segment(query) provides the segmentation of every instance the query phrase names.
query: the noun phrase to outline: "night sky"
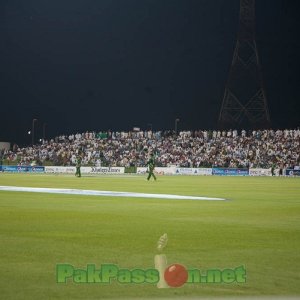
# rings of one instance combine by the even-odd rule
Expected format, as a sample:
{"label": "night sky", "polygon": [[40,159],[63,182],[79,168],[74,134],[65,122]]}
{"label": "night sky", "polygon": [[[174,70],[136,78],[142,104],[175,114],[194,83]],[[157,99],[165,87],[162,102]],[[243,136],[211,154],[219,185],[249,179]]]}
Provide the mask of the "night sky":
{"label": "night sky", "polygon": [[[31,129],[32,119],[36,117],[36,138],[42,138],[42,124],[46,123],[46,137],[92,130],[131,130],[134,126],[146,129],[152,125],[153,130],[174,129],[174,120],[179,117],[178,129],[215,129],[232,58],[238,30],[239,0],[21,0],[0,0],[0,91],[1,107],[0,140],[21,144],[30,143],[31,138],[26,132]],[[300,95],[299,91],[300,53],[299,0],[263,0],[256,3],[256,37],[272,124],[273,128],[294,128],[300,126]]]}

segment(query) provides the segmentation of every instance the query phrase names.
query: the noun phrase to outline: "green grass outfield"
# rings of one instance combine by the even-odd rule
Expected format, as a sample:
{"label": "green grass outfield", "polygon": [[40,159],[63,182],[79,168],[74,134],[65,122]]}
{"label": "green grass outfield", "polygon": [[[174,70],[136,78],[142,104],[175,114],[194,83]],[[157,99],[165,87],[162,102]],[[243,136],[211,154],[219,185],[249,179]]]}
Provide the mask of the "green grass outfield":
{"label": "green grass outfield", "polygon": [[[158,181],[147,182],[144,176],[109,176],[76,178],[72,176],[21,174],[0,174],[0,185],[88,189],[218,197],[229,199],[229,201],[205,201],[175,200],[44,194],[0,191],[0,266],[1,270],[0,291],[0,299],[85,299],[168,298],[173,299],[180,296],[184,299],[225,296],[254,296],[275,295],[284,297],[287,295],[300,296],[300,178],[189,176],[169,176],[159,177]],[[168,244],[164,251],[169,263],[180,263],[189,268],[198,268],[204,270],[215,268],[233,268],[244,265],[247,271],[247,282],[243,284],[186,284],[180,288],[158,289],[154,284],[122,284],[115,282],[108,284],[77,284],[73,283],[61,284],[56,283],[56,263],[69,263],[78,268],[86,268],[88,262],[100,266],[105,263],[118,264],[120,268],[150,268],[154,266],[154,255],[158,254],[156,247],[157,240],[163,233],[167,233],[169,238]]]}

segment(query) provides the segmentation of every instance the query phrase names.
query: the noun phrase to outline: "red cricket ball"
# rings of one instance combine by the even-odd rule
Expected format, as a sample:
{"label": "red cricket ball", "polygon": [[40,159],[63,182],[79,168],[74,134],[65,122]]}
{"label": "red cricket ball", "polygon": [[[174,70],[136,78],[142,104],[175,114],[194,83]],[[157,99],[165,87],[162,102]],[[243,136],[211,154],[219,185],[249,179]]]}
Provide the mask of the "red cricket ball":
{"label": "red cricket ball", "polygon": [[165,280],[170,287],[179,287],[183,285],[187,281],[188,277],[188,273],[186,269],[183,265],[177,264],[172,264],[165,269],[164,276]]}

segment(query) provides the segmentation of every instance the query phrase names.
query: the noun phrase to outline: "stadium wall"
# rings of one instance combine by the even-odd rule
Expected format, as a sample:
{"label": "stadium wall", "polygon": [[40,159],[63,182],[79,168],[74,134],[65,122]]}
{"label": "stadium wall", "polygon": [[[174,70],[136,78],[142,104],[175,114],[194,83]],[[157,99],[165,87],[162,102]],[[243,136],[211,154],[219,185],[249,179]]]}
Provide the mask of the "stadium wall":
{"label": "stadium wall", "polygon": [[[203,176],[209,176],[213,175],[222,176],[272,176],[271,169],[253,168],[249,169],[229,168],[187,168],[165,167],[156,167],[155,170],[158,175],[180,175]],[[0,165],[0,172],[21,173],[36,173],[59,174],[75,174],[76,170],[76,167],[72,166],[65,167],[61,166],[22,166]],[[125,167],[81,167],[81,173],[90,175],[109,174],[125,174]],[[300,176],[300,168],[298,167],[292,169],[288,169],[284,170],[283,175],[286,176]],[[136,171],[137,174],[147,174],[147,167],[138,167]],[[278,168],[275,172],[276,175],[280,174]]]}

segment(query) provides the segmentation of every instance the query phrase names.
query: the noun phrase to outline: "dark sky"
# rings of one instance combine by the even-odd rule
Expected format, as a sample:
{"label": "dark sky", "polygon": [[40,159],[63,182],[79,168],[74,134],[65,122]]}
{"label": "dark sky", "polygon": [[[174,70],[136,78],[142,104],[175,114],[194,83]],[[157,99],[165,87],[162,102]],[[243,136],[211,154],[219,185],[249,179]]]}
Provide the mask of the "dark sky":
{"label": "dark sky", "polygon": [[[26,132],[31,129],[32,119],[37,117],[36,138],[41,137],[43,124],[47,122],[46,131],[47,138],[63,133],[74,133],[89,130],[129,130],[136,126],[146,129],[151,122],[154,130],[173,129],[175,118],[180,118],[179,129],[214,129],[216,125],[238,31],[239,0],[46,0],[0,0],[0,91],[1,107],[0,140],[21,143],[31,142]],[[299,40],[299,0],[263,0],[256,3],[256,36],[273,128],[300,127],[299,66],[300,57]]]}

